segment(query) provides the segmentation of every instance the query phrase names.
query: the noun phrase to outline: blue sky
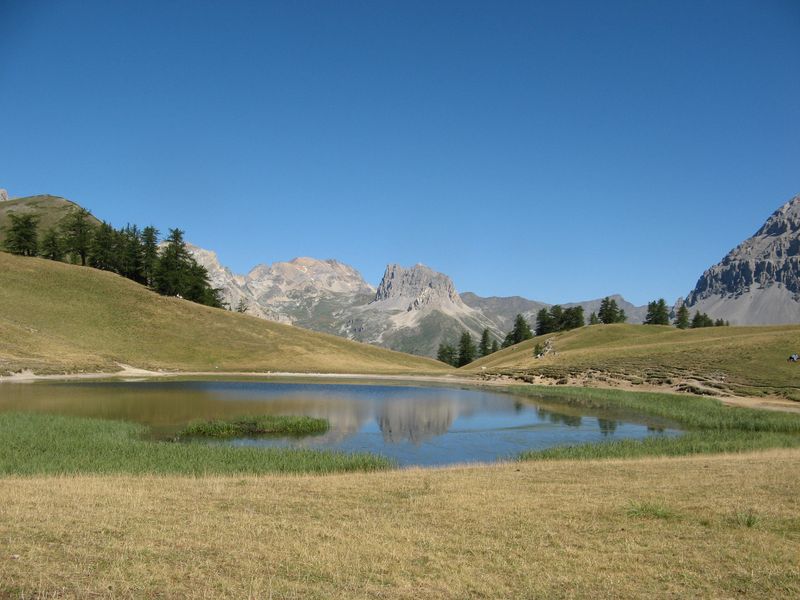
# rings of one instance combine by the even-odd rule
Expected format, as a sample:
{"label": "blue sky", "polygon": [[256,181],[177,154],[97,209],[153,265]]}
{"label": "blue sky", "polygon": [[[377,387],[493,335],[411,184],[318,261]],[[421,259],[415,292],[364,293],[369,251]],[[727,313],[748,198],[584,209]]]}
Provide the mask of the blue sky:
{"label": "blue sky", "polygon": [[241,273],[258,263],[308,256],[339,259],[356,267],[374,284],[388,262],[423,263],[452,276],[459,290],[563,302],[620,293],[638,304],[662,295],[671,301],[689,291],[702,271],[755,231],[772,211],[800,191],[800,4],[797,0],[721,1],[495,2],[178,2],[0,1],[0,183],[13,197],[46,192],[75,200],[112,223],[182,227],[192,242],[218,251],[222,261]]}

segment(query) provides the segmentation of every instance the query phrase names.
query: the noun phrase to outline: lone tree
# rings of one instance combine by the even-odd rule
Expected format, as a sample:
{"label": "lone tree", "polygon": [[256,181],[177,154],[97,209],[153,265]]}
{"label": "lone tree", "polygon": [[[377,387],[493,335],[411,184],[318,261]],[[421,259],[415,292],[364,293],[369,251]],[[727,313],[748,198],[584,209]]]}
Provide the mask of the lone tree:
{"label": "lone tree", "polygon": [[457,362],[458,367],[464,366],[474,361],[476,353],[476,348],[471,336],[470,333],[466,331],[462,333],[459,343]]}
{"label": "lone tree", "polygon": [[648,303],[648,308],[644,324],[649,325],[669,325],[670,323],[669,310],[665,300],[662,298],[658,300]]}
{"label": "lone tree", "polygon": [[489,328],[485,328],[482,333],[481,339],[478,348],[478,352],[480,357],[488,356],[491,352],[490,339],[490,333],[488,329]]}
{"label": "lone tree", "polygon": [[517,344],[534,336],[528,323],[522,315],[518,314],[515,319],[514,325],[512,331],[507,334],[503,344],[504,348]]}
{"label": "lone tree", "polygon": [[9,213],[9,217],[11,222],[7,229],[7,236],[3,246],[9,253],[25,256],[36,256],[38,253],[38,220],[33,214],[24,214],[18,215],[13,213]]}
{"label": "lone tree", "polygon": [[597,316],[603,324],[623,323],[628,319],[624,311],[618,307],[617,303],[613,298],[606,297],[601,301],[601,305]]}
{"label": "lone tree", "polygon": [[73,211],[65,217],[62,223],[62,233],[65,250],[75,258],[79,258],[82,266],[86,266],[92,240],[92,233],[94,228],[90,220],[91,213],[83,207]]}
{"label": "lone tree", "polygon": [[452,345],[442,342],[439,346],[437,354],[437,360],[443,362],[452,366],[456,366],[457,361],[457,357],[456,350]]}
{"label": "lone tree", "polygon": [[687,307],[682,304],[679,308],[676,314],[675,326],[680,329],[686,329],[690,327],[689,311]]}

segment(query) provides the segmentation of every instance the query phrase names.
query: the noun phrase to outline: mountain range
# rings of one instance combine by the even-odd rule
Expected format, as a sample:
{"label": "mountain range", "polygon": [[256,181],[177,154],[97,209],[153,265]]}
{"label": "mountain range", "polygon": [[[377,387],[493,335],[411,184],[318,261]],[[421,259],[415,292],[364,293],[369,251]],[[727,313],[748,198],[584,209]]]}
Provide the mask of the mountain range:
{"label": "mountain range", "polygon": [[[410,353],[433,356],[441,342],[455,343],[464,330],[478,338],[486,328],[493,339],[501,342],[518,313],[535,325],[536,313],[550,304],[521,297],[482,297],[470,292],[459,293],[450,277],[421,264],[408,267],[389,263],[377,287],[367,282],[356,269],[339,261],[300,257],[287,262],[257,265],[246,274],[237,274],[221,264],[215,251],[189,245],[190,252],[208,271],[213,286],[222,290],[223,299],[232,307],[245,306],[251,315]],[[775,212],[760,229],[703,274],[692,291],[675,305],[686,304],[692,312],[698,310],[739,325],[800,322],[800,196],[796,196]],[[0,201],[0,227],[8,221],[7,213],[16,211],[37,212],[48,225],[57,223],[76,204],[54,196],[38,196]],[[648,309],[630,303],[617,294],[611,296],[627,314],[629,323],[642,323]],[[599,299],[561,304],[565,308],[582,305],[586,315],[599,310]]]}

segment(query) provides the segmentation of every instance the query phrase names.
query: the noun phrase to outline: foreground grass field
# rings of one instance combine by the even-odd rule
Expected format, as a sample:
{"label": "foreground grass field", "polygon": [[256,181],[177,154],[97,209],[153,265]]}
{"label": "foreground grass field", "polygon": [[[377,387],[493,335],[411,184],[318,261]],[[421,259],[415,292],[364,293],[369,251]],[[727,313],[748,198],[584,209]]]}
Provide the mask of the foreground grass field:
{"label": "foreground grass field", "polygon": [[7,478],[0,480],[0,597],[92,597],[385,598],[614,597],[790,598],[800,596],[800,517],[798,513],[800,450],[777,450],[747,455],[613,461],[549,461],[439,470],[414,470],[315,477],[279,476],[206,478],[116,477]]}
{"label": "foreground grass field", "polygon": [[194,371],[275,371],[383,374],[446,373],[453,370],[440,362],[383,349],[223,310],[210,308],[179,299],[160,296],[137,284],[111,273],[41,259],[17,257],[0,251],[0,375],[30,369],[38,373],[117,371],[119,362],[141,368]]}
{"label": "foreground grass field", "polygon": [[[534,383],[558,383],[600,386],[614,385],[663,387],[678,391],[713,394],[731,393],[747,396],[777,396],[800,401],[800,364],[786,362],[792,352],[800,352],[800,325],[729,327],[718,327],[679,331],[675,327],[619,324],[587,326],[576,330],[539,337],[500,351],[464,367],[460,371],[490,377],[505,376]],[[536,359],[533,354],[534,347],[552,339],[555,353]]]}

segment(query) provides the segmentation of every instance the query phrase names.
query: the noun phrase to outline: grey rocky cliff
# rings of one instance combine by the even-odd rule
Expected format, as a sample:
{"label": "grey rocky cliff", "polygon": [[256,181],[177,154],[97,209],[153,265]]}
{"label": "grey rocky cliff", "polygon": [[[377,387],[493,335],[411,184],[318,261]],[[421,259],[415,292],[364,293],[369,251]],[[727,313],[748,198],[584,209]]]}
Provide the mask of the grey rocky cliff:
{"label": "grey rocky cliff", "polygon": [[698,281],[694,289],[687,297],[685,303],[688,308],[708,312],[712,317],[727,319],[737,324],[758,324],[796,322],[800,319],[800,230],[800,194],[774,212],[757,232],[727,254],[722,261],[705,271]]}
{"label": "grey rocky cliff", "polygon": [[437,272],[422,264],[418,264],[411,268],[404,268],[396,264],[389,264],[376,291],[375,302],[393,302],[401,304],[408,302],[407,310],[420,310],[428,306],[445,307],[450,304],[463,305],[461,300],[450,277]]}

